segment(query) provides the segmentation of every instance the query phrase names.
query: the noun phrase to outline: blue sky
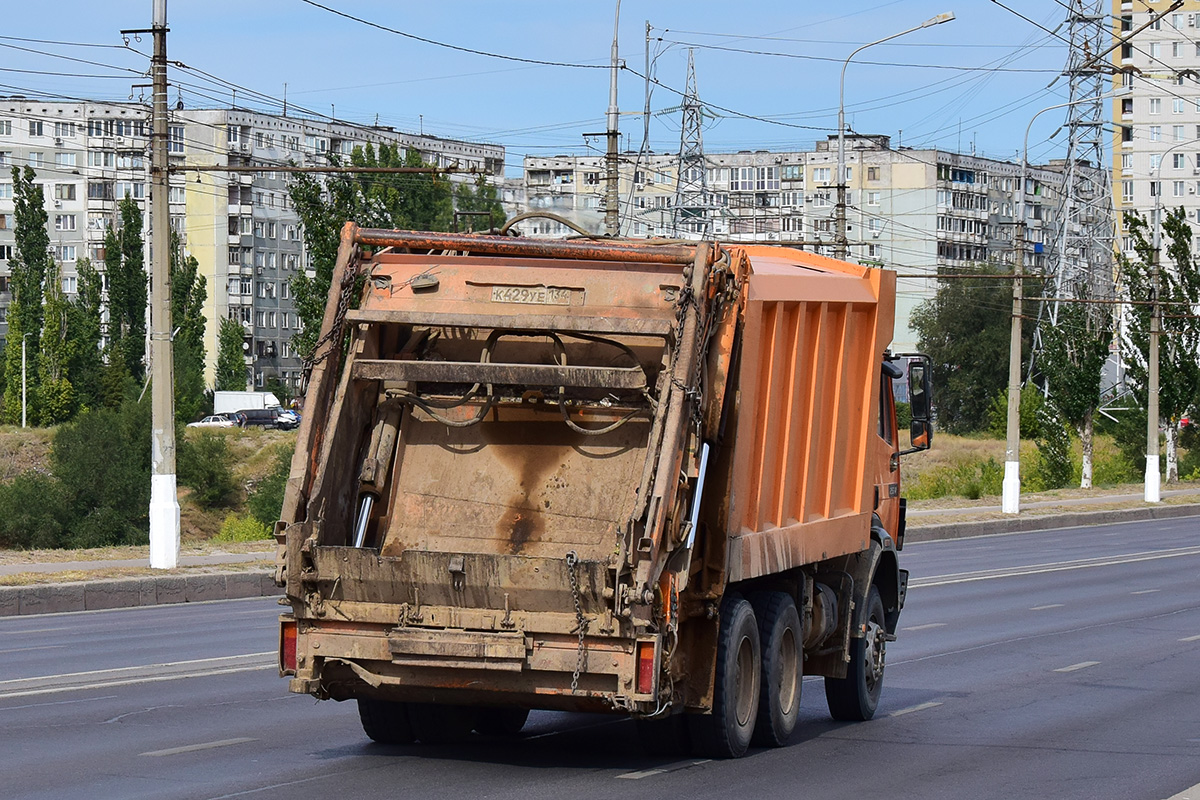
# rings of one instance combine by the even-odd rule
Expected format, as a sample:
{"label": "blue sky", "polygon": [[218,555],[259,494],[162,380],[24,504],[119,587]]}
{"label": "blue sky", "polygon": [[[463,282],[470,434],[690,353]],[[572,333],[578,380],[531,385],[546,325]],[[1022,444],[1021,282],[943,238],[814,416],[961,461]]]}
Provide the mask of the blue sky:
{"label": "blue sky", "polygon": [[[896,0],[687,2],[680,0],[625,0],[621,6],[621,54],[631,69],[620,77],[620,103],[628,147],[641,144],[646,21],[652,26],[654,74],[667,88],[684,89],[688,48],[694,49],[701,100],[723,108],[705,125],[705,145],[708,150],[805,148],[835,131],[840,65],[855,48],[951,10],[957,19],[863,51],[848,68],[846,84],[847,121],[855,131],[888,134],[906,146],[938,146],[1012,159],[1033,113],[1066,97],[1064,80],[1049,86],[1066,61],[1066,44],[1018,15],[1055,30],[1067,14],[1061,0]],[[218,80],[239,85],[237,104],[277,112],[286,82],[289,106],[346,119],[447,136],[497,142],[508,147],[510,169],[526,154],[584,153],[589,149],[581,134],[603,130],[608,98],[608,71],[589,67],[608,63],[614,7],[612,0],[531,0],[404,3],[363,0],[321,0],[322,5],[424,38],[497,54],[583,66],[540,66],[443,48],[372,28],[301,1],[172,0],[169,4],[169,57],[193,69],[169,71],[188,107],[229,105],[232,91]],[[9,3],[1,36],[109,46],[83,47],[0,38],[0,93],[126,100],[148,60],[121,46],[120,29],[149,27],[152,0],[56,0],[51,4]],[[1064,136],[1045,141],[1062,120],[1060,111],[1040,116],[1031,136],[1031,161],[1055,156]],[[674,151],[679,148],[679,113],[666,111],[651,116],[652,149]],[[678,106],[679,96],[657,86],[650,101],[653,112]],[[149,36],[130,46],[148,54]]]}

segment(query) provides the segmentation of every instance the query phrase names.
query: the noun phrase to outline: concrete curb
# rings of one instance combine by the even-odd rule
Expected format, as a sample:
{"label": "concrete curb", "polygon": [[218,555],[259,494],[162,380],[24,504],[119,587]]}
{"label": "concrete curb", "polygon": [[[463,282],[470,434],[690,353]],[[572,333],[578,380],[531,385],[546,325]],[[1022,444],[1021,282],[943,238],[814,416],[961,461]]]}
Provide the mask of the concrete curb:
{"label": "concrete curb", "polygon": [[57,583],[22,586],[0,587],[0,617],[39,614],[71,612],[281,595],[284,591],[274,584],[273,572],[229,572]]}
{"label": "concrete curb", "polygon": [[1083,526],[1196,516],[1200,516],[1200,504],[1178,504],[1126,509],[1074,512],[977,521],[914,526],[910,523],[905,534],[905,543],[914,543],[1009,533],[1031,532]]}

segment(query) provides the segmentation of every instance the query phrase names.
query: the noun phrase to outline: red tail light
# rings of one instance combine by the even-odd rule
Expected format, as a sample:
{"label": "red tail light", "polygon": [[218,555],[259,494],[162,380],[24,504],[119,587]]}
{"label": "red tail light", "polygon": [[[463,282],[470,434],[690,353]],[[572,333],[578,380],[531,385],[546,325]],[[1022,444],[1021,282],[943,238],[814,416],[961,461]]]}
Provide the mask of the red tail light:
{"label": "red tail light", "polygon": [[637,643],[637,692],[641,694],[651,694],[654,690],[654,642],[646,641]]}
{"label": "red tail light", "polygon": [[281,673],[285,675],[295,675],[297,668],[297,623],[293,620],[281,620],[280,637],[279,664]]}

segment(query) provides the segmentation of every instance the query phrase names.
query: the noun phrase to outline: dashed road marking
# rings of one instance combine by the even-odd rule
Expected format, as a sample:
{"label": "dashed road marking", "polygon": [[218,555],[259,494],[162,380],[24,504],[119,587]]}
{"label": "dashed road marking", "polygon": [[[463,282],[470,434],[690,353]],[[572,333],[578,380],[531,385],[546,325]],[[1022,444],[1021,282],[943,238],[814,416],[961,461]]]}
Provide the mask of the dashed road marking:
{"label": "dashed road marking", "polygon": [[1097,665],[1101,662],[1095,661],[1085,661],[1065,667],[1054,670],[1056,672],[1065,673],[1080,670]]}
{"label": "dashed road marking", "polygon": [[1183,791],[1167,799],[1168,800],[1200,800],[1200,784],[1197,785]]}
{"label": "dashed road marking", "polygon": [[1029,608],[1030,610],[1037,611],[1063,607],[1065,605],[1061,603],[1056,603],[1052,604],[1048,604]]}
{"label": "dashed road marking", "polygon": [[902,631],[917,631],[931,629],[945,626],[948,623],[940,622],[935,623],[931,623],[901,628]]}
{"label": "dashed road marking", "polygon": [[218,748],[256,741],[256,738],[242,737],[196,744],[141,753],[140,756],[159,757]]}
{"label": "dashed road marking", "polygon": [[1191,642],[1200,641],[1200,635],[1194,635],[1179,639],[1180,642],[1186,642],[1184,643]]}
{"label": "dashed road marking", "polygon": [[625,773],[614,776],[619,779],[637,780],[662,774],[665,774],[686,769],[703,764],[709,763],[709,759],[688,761],[665,765],[661,767]]}
{"label": "dashed road marking", "polygon": [[889,714],[890,717],[896,717],[925,710],[940,706],[943,702],[928,702],[896,711]]}
{"label": "dashed road marking", "polygon": [[1160,591],[1159,589],[1150,589],[1144,590],[1134,591],[1129,594],[1133,595],[1141,595],[1145,594],[1156,593]]}

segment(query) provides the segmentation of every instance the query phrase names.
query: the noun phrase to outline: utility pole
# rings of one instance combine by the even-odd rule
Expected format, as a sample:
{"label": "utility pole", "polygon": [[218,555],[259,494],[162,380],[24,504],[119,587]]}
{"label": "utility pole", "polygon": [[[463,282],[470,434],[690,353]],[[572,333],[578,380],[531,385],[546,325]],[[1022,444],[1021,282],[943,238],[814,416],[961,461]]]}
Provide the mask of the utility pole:
{"label": "utility pole", "polygon": [[153,0],[153,32],[154,50],[152,62],[153,102],[151,178],[151,216],[153,256],[151,290],[151,342],[152,464],[150,518],[150,564],[151,568],[170,569],[177,565],[180,543],[180,513],[176,491],[176,458],[173,365],[169,270],[170,254],[168,195],[169,190],[168,173],[167,66],[166,45],[167,23],[167,0]]}
{"label": "utility pole", "polygon": [[673,236],[689,238],[694,235],[701,239],[709,238],[712,229],[702,134],[703,110],[698,97],[693,51],[689,49],[685,94],[682,105],[681,142],[677,166],[677,179],[672,218]]}
{"label": "utility pole", "polygon": [[1019,433],[1021,380],[1021,344],[1023,275],[1026,225],[1024,211],[1026,178],[1024,169],[1017,195],[1021,204],[1014,239],[1014,269],[1010,347],[1005,469],[1002,487],[1002,513],[1019,514],[1020,479],[1019,474],[1019,455],[1020,437]]}
{"label": "utility pole", "polygon": [[[1151,274],[1151,310],[1149,332],[1148,365],[1147,432],[1146,464],[1144,480],[1144,502],[1157,503],[1161,500],[1160,454],[1159,449],[1159,379],[1160,318],[1161,310],[1159,303],[1162,194],[1161,182],[1157,189],[1155,207],[1151,222],[1153,226]],[[1152,176],[1152,188],[1155,181]]]}
{"label": "utility pole", "polygon": [[607,141],[606,165],[605,216],[606,235],[617,238],[620,234],[619,195],[619,164],[618,160],[619,138],[618,74],[619,70],[619,52],[618,43],[620,0],[617,0],[614,25],[614,34],[611,49],[611,66],[609,100],[606,135]]}

